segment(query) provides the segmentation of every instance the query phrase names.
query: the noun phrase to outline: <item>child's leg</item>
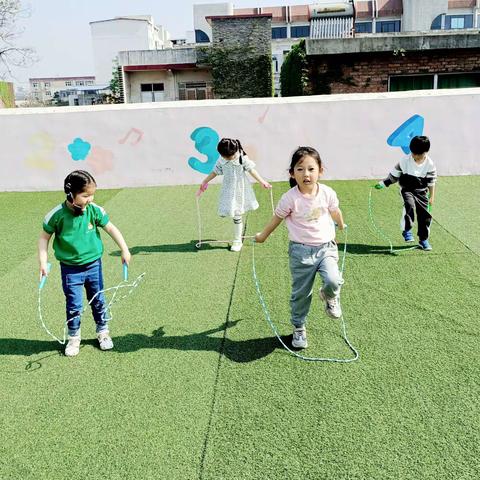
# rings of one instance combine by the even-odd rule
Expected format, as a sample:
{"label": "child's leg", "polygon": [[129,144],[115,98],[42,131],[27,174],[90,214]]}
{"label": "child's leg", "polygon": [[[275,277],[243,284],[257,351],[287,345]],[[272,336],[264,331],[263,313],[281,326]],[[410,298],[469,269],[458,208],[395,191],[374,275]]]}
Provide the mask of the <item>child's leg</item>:
{"label": "child's leg", "polygon": [[91,303],[92,314],[96,325],[96,333],[108,332],[108,320],[105,302],[105,297],[103,293],[95,295],[104,288],[103,281],[102,264],[100,259],[90,265],[87,271],[85,282],[85,286],[88,301],[95,297]]}
{"label": "child's leg", "polygon": [[316,266],[312,252],[313,248],[297,243],[291,242],[289,246],[289,261],[292,278],[292,289],[290,302],[291,310],[291,322],[295,328],[303,327],[311,304],[313,285],[316,273]]}
{"label": "child's leg", "polygon": [[322,290],[326,298],[330,299],[339,297],[341,286],[344,282],[338,267],[338,249],[334,241],[324,245],[318,253],[318,257],[319,261],[317,270],[322,279],[323,285]]}
{"label": "child's leg", "polygon": [[429,231],[431,223],[432,217],[428,210],[428,200],[426,192],[419,194],[417,193],[415,197],[416,201],[416,207],[418,230],[418,236],[420,241],[427,240],[429,236]]}
{"label": "child's leg", "polygon": [[61,264],[62,287],[66,298],[66,312],[68,335],[71,337],[80,336],[80,331],[81,315],[83,308],[83,287],[85,280],[85,272],[80,268]]}
{"label": "child's leg", "polygon": [[241,215],[239,215],[233,217],[234,229],[234,242],[241,242],[242,240],[243,226],[243,220]]}
{"label": "child's leg", "polygon": [[415,200],[414,196],[412,192],[406,192],[402,190],[401,193],[404,203],[404,213],[402,221],[402,227],[403,231],[409,231],[412,229],[415,218]]}

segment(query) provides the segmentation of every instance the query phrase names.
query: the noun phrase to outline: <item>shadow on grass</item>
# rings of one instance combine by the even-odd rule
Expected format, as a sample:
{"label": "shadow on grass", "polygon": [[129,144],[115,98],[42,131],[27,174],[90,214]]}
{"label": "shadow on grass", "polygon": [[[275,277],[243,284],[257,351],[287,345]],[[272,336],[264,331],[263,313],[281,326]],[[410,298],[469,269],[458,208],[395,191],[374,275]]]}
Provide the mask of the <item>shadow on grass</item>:
{"label": "shadow on grass", "polygon": [[[197,240],[192,240],[187,243],[155,245],[140,245],[134,246],[129,248],[131,255],[145,255],[157,253],[173,253],[196,252],[200,250],[212,250],[223,249],[221,250],[229,249],[229,246],[227,242],[223,244],[215,244],[203,243],[214,240],[203,240],[200,248],[196,248]],[[122,253],[118,250],[110,253],[109,255],[119,257]]]}
{"label": "shadow on grass", "polygon": [[[151,335],[131,333],[123,336],[113,337],[115,347],[113,353],[120,354],[134,352],[145,349],[168,349],[182,351],[205,351],[222,352],[229,359],[234,362],[241,363],[251,362],[267,356],[277,349],[283,348],[275,337],[234,341],[222,336],[211,336],[235,325],[239,321],[234,321],[209,330],[194,334],[174,336],[166,336],[163,327],[154,330]],[[51,352],[51,354],[27,362],[27,369],[35,370],[41,367],[41,360],[61,353],[64,347],[53,341],[44,341],[24,339],[14,339],[0,338],[0,355],[12,355],[27,356],[36,355],[47,352]],[[81,346],[90,345],[98,348],[98,342],[94,339],[84,339]],[[291,335],[282,337],[283,341],[288,345],[291,339]]]}
{"label": "shadow on grass", "polygon": [[[347,243],[347,254],[360,255],[391,255],[390,246],[384,245],[353,244]],[[409,244],[410,245],[397,246],[393,246],[394,254],[406,250],[412,250],[415,245]],[[344,245],[343,243],[338,243],[338,249],[340,253],[343,253]]]}

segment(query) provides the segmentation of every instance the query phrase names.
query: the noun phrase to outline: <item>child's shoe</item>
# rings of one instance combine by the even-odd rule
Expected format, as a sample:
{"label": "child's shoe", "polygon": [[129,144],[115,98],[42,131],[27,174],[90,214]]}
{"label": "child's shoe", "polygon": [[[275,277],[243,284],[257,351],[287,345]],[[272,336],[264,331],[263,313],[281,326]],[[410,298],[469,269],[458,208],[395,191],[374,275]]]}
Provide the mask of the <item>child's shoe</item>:
{"label": "child's shoe", "polygon": [[68,336],[68,342],[65,348],[65,356],[71,357],[75,356],[79,354],[80,345],[81,341],[81,337],[79,336]]}
{"label": "child's shoe", "polygon": [[323,289],[320,289],[319,294],[321,300],[325,301],[325,310],[328,316],[332,318],[338,319],[342,316],[342,312],[339,300],[339,296],[331,298],[326,297],[325,293],[324,293]]}
{"label": "child's shoe", "polygon": [[308,345],[306,331],[305,327],[297,327],[293,329],[292,346],[295,348],[307,348]]}
{"label": "child's shoe", "polygon": [[234,240],[232,243],[231,248],[230,250],[234,252],[239,252],[242,248],[243,244],[241,240]]}
{"label": "child's shoe", "polygon": [[405,242],[412,242],[414,241],[414,237],[411,231],[412,230],[407,230],[409,231],[403,231],[402,233],[403,239],[404,237]]}
{"label": "child's shoe", "polygon": [[428,251],[432,250],[432,246],[430,244],[428,240],[420,240],[419,243],[419,247],[424,250],[427,251]]}
{"label": "child's shoe", "polygon": [[99,344],[100,349],[104,351],[113,349],[113,342],[110,336],[108,331],[102,331],[97,334],[97,337]]}

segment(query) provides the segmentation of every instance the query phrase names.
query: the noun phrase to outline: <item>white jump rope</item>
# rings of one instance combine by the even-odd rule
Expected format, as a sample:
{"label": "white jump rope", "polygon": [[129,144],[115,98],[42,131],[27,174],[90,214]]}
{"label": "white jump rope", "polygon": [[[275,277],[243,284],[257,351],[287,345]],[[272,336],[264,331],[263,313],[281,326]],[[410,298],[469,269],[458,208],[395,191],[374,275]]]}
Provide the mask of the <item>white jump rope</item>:
{"label": "white jump rope", "polygon": [[[260,283],[257,276],[255,264],[255,236],[242,236],[243,239],[252,239],[252,269],[253,277],[258,297],[260,302],[266,319],[275,335],[283,347],[292,355],[302,360],[316,362],[351,363],[359,359],[359,353],[351,343],[347,337],[346,322],[342,313],[341,319],[342,331],[342,335],[345,342],[354,355],[354,358],[342,359],[323,357],[308,357],[302,355],[288,347],[282,339],[276,327],[271,318],[264,298],[261,292]],[[204,242],[201,240],[202,234],[201,215],[200,210],[199,195],[197,191],[196,200],[199,239],[195,247],[201,248],[201,245],[207,243],[230,243],[226,240],[217,240]],[[345,238],[342,261],[340,271],[342,278],[345,267],[345,262],[347,242],[347,225],[345,225]],[[273,189],[270,189],[270,196],[272,211],[274,215]]]}
{"label": "white jump rope", "polygon": [[[67,333],[67,322],[81,316],[98,295],[112,291],[114,292],[110,301],[103,312],[108,312],[108,317],[107,322],[111,321],[113,318],[111,311],[111,306],[131,294],[133,290],[137,287],[144,277],[146,272],[143,273],[136,278],[134,282],[128,284],[128,265],[124,263],[123,266],[123,280],[117,285],[97,292],[90,300],[79,315],[65,321],[63,333],[63,340],[60,339],[52,333],[49,330],[44,321],[42,313],[41,296],[42,291],[47,279],[46,275],[42,276],[39,284],[38,293],[38,314],[41,325],[47,334],[58,342],[63,345],[66,343]],[[130,288],[126,294],[117,298],[117,294],[120,289],[124,289],[126,288]],[[51,264],[48,262],[47,271],[49,273],[51,269]]]}

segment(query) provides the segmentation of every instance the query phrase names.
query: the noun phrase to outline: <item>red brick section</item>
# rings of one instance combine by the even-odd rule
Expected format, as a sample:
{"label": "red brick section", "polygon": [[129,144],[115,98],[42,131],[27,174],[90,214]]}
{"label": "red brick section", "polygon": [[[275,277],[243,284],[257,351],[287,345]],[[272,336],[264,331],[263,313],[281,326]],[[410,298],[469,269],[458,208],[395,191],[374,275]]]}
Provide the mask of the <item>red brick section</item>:
{"label": "red brick section", "polygon": [[400,52],[396,55],[391,52],[314,56],[309,56],[311,93],[349,93],[382,92],[388,91],[388,77],[394,75],[480,72],[480,49],[458,49],[456,50],[442,50],[419,52],[405,52],[403,57]]}

